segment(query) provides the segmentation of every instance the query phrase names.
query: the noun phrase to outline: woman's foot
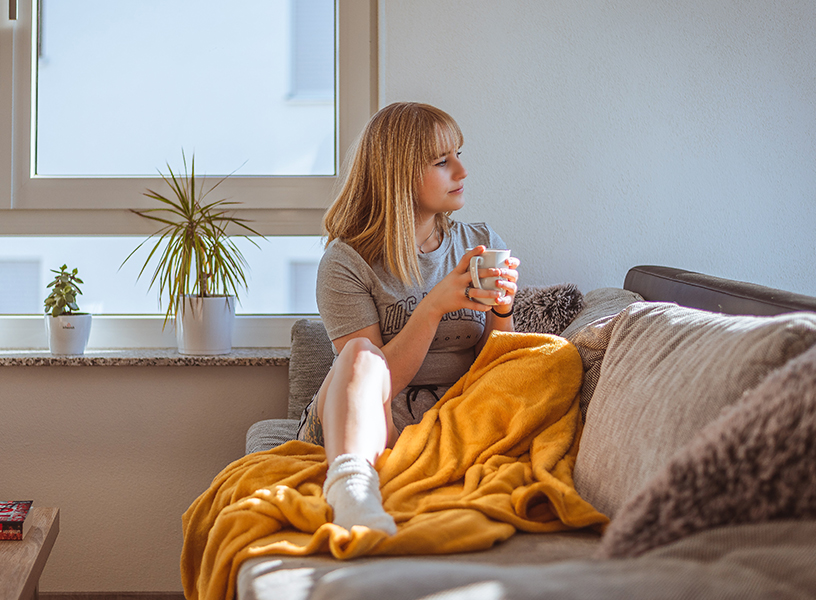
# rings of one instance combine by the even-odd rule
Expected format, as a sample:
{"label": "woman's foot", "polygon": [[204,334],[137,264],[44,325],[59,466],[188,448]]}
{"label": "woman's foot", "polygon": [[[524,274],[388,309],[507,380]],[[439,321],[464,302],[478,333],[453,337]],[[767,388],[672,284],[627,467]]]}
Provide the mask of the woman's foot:
{"label": "woman's foot", "polygon": [[332,506],[334,513],[334,523],[349,530],[356,524],[383,531],[390,535],[396,534],[397,529],[393,517],[384,510],[380,493],[378,473],[365,458],[354,454],[343,454],[334,459],[329,467],[323,489],[326,500]]}

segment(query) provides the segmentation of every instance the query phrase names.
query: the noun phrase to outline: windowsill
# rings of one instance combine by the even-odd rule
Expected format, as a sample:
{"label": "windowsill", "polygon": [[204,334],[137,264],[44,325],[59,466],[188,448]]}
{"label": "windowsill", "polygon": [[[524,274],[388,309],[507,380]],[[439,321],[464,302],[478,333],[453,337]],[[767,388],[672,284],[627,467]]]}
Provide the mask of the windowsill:
{"label": "windowsill", "polygon": [[59,356],[43,350],[0,350],[0,367],[19,366],[288,366],[290,354],[290,348],[269,348],[234,348],[230,354],[214,356],[202,356],[182,355],[174,348],[104,349],[87,350],[84,355]]}
{"label": "windowsill", "polygon": [[[90,338],[86,350],[86,357],[96,352],[109,356],[111,352],[127,355],[132,351],[136,353],[145,352],[153,356],[175,351],[177,342],[172,320],[165,327],[164,318],[158,315],[93,315]],[[232,342],[233,348],[256,349],[259,354],[269,348],[287,348],[291,342],[291,328],[296,321],[303,318],[316,319],[318,315],[239,315],[235,318]],[[26,315],[0,315],[0,356],[30,354],[51,357],[45,332],[44,316]]]}

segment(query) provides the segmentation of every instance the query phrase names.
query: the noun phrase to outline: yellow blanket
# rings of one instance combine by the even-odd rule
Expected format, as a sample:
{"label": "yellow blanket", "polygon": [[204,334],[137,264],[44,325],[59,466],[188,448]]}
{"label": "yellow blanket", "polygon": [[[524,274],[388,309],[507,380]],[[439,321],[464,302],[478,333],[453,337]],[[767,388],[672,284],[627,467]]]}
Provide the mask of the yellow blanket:
{"label": "yellow blanket", "polygon": [[270,451],[245,456],[222,471],[183,515],[184,543],[180,570],[187,600],[233,598],[238,567],[248,557],[272,554],[304,555],[327,552],[342,560],[364,555],[437,554],[482,550],[510,537],[515,531],[548,532],[590,526],[603,528],[609,520],[577,495],[571,475],[580,437],[579,393],[583,367],[576,348],[560,337],[536,334],[494,333],[468,373],[415,426],[407,428],[392,450],[386,450],[377,463],[385,509],[395,518],[399,531],[393,536],[355,525],[350,532],[331,523],[331,509],[321,496],[327,466],[323,448],[294,440]]}

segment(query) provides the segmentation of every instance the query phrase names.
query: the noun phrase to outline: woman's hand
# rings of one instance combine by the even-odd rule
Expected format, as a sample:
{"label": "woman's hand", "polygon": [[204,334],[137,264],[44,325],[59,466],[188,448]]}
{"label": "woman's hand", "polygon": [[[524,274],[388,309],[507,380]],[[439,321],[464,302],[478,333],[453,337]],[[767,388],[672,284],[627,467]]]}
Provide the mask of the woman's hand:
{"label": "woman's hand", "polygon": [[478,246],[465,254],[451,272],[431,289],[427,296],[422,300],[421,304],[426,304],[436,318],[441,320],[444,314],[467,308],[483,312],[489,311],[490,307],[468,299],[465,293],[471,283],[469,269],[470,259],[484,252],[486,246]]}
{"label": "woman's hand", "polygon": [[513,301],[517,288],[518,273],[515,268],[521,263],[518,259],[512,257],[507,260],[505,267],[479,269],[479,277],[502,277],[497,283],[501,290],[478,289],[472,286],[469,268],[471,258],[483,254],[486,248],[480,245],[465,254],[454,269],[432,289],[423,301],[428,303],[440,320],[444,314],[465,308],[481,312],[488,312],[493,306],[480,303],[475,298],[493,299],[501,306],[509,306]]}
{"label": "woman's hand", "polygon": [[[498,271],[498,274],[492,272],[489,276],[497,276],[502,278],[496,281],[497,286],[504,290],[504,296],[498,299],[498,305],[508,309],[513,303],[515,296],[518,290],[518,273],[517,269],[520,264],[520,259],[511,256],[505,262],[507,266],[499,269],[488,269],[491,271]],[[507,312],[505,309],[498,312]]]}
{"label": "woman's hand", "polygon": [[[512,307],[518,288],[518,273],[517,269],[520,263],[519,259],[511,257],[506,260],[506,266],[499,269],[501,279],[497,280],[497,286],[504,290],[504,296],[498,300],[494,311],[487,314],[484,332],[476,346],[477,353],[481,351],[493,331],[497,330],[509,332],[514,331],[514,326],[512,316]],[[508,314],[503,317],[496,313]]]}
{"label": "woman's hand", "polygon": [[[502,266],[494,268],[483,268],[478,270],[478,275],[480,279],[491,277],[498,277],[495,284],[498,290],[490,289],[481,289],[471,286],[467,294],[472,298],[486,298],[496,302],[496,306],[505,307],[511,306],[518,289],[517,283],[518,279],[518,273],[517,268],[520,264],[520,260],[514,257],[509,257]],[[485,251],[485,246],[480,246],[473,250],[477,251],[473,256],[481,255]],[[468,278],[468,285],[472,285],[470,278]],[[506,312],[504,309],[498,312]],[[486,308],[490,310],[490,305]]]}

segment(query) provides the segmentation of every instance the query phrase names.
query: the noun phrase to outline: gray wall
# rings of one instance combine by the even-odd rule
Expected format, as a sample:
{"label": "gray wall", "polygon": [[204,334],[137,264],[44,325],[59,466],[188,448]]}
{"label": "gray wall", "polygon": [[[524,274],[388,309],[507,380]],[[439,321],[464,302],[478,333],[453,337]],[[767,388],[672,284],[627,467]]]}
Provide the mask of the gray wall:
{"label": "gray wall", "polygon": [[589,0],[384,0],[380,2],[381,44],[381,103],[408,99],[429,102],[449,111],[463,127],[466,142],[462,154],[470,173],[466,186],[467,204],[457,215],[460,220],[489,222],[507,241],[522,262],[522,283],[537,285],[571,281],[584,291],[603,286],[621,286],[626,270],[635,264],[664,264],[816,295],[816,52],[816,4],[811,0],[694,0],[683,2],[644,0],[593,1]]}

